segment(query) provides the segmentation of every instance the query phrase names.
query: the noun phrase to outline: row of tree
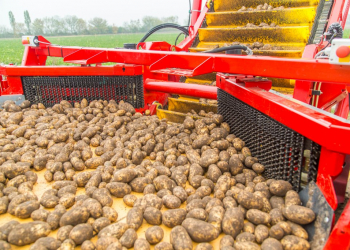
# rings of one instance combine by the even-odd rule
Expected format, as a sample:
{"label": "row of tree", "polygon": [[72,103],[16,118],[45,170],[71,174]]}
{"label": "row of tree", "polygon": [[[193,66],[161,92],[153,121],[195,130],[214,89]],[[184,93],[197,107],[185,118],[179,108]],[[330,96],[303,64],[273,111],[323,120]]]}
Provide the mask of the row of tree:
{"label": "row of tree", "polygon": [[41,18],[37,18],[32,22],[28,11],[24,11],[24,23],[17,23],[11,10],[9,13],[10,24],[12,29],[9,29],[5,26],[0,26],[0,38],[11,37],[19,37],[23,35],[44,35],[49,36],[72,35],[106,34],[129,33],[145,32],[153,27],[162,23],[178,23],[178,17],[174,16],[159,18],[150,16],[146,16],[141,19],[128,21],[124,23],[123,26],[110,25],[105,19],[97,17],[87,21],[76,16],[66,16],[62,18],[58,16]]}

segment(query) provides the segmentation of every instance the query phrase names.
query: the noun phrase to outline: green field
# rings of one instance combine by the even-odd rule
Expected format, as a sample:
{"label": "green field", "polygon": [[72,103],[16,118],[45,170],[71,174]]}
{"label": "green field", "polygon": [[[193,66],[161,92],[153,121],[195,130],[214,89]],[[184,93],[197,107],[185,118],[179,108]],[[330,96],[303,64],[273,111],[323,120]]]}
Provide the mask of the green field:
{"label": "green field", "polygon": [[[45,37],[53,44],[68,46],[95,47],[104,48],[108,48],[123,47],[123,43],[137,43],[145,34],[119,34],[115,35],[107,35],[85,36],[78,36],[56,37]],[[24,47],[21,42],[21,38],[16,38],[12,39],[0,39],[0,63],[8,64],[12,63],[16,65],[20,65],[21,63],[24,50]],[[173,45],[178,34],[166,33],[159,33],[157,34],[153,34],[149,37],[147,41],[166,41]],[[62,58],[55,58],[49,57],[47,61],[46,65],[59,65],[64,64]]]}

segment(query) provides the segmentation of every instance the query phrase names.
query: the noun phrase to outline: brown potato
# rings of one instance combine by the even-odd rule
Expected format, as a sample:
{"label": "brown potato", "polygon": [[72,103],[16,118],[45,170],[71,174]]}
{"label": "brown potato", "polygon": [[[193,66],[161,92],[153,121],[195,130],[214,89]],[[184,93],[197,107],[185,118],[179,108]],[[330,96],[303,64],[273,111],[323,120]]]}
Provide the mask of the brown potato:
{"label": "brown potato", "polygon": [[150,245],[147,240],[142,238],[139,238],[135,241],[134,246],[134,250],[150,250]]}
{"label": "brown potato", "polygon": [[310,243],[306,240],[302,238],[292,235],[287,235],[281,240],[281,244],[282,244],[284,250],[290,250],[295,249],[297,250],[302,249],[306,249],[304,250],[310,249]]}
{"label": "brown potato", "polygon": [[256,225],[262,224],[266,225],[270,223],[271,222],[271,218],[269,214],[256,209],[251,209],[247,211],[246,217],[248,220]]}
{"label": "brown potato", "polygon": [[66,226],[60,227],[57,232],[57,236],[56,236],[58,240],[62,242],[69,238],[70,231],[74,228],[73,227],[72,225],[68,225]]}
{"label": "brown potato", "polygon": [[191,239],[185,228],[181,226],[177,226],[173,228],[170,233],[170,242],[172,245],[174,250],[192,250],[193,248],[193,244]]}
{"label": "brown potato", "polygon": [[94,243],[93,244],[90,240],[86,240],[86,242],[85,240],[81,246],[81,250],[94,250],[96,249]]}
{"label": "brown potato", "polygon": [[70,231],[69,238],[73,240],[76,245],[80,245],[86,240],[90,240],[93,236],[93,229],[91,225],[86,223],[84,223],[76,226]]}
{"label": "brown potato", "polygon": [[100,231],[107,226],[109,226],[111,223],[109,219],[105,217],[101,217],[97,219],[93,222],[92,226],[94,231],[98,233]]}
{"label": "brown potato", "polygon": [[33,221],[35,222],[30,222],[16,225],[11,231],[8,236],[8,242],[11,244],[18,246],[22,246],[27,245],[33,243],[38,239],[42,237],[46,237],[51,231],[51,229],[48,223],[39,221]]}
{"label": "brown potato", "polygon": [[247,232],[242,232],[244,233],[239,233],[241,234],[237,235],[236,240],[238,242],[244,242],[246,241],[255,242],[255,235],[251,233]]}
{"label": "brown potato", "polygon": [[153,245],[158,243],[162,240],[164,236],[164,232],[162,228],[158,226],[152,226],[154,227],[150,227],[146,230],[145,235],[146,239],[149,243]]}
{"label": "brown potato", "polygon": [[121,245],[127,248],[131,248],[133,247],[135,242],[137,238],[138,237],[136,232],[133,228],[128,228],[120,239],[120,241]]}
{"label": "brown potato", "polygon": [[186,218],[182,223],[182,225],[186,230],[194,242],[207,242],[211,241],[215,239],[219,236],[220,232],[221,231],[218,231],[216,227],[215,227],[209,223],[199,220],[192,218]]}
{"label": "brown potato", "polygon": [[231,235],[234,239],[240,233],[243,228],[244,224],[244,216],[240,209],[238,208],[230,208],[226,210],[224,217],[222,221],[222,228],[223,232],[227,235]]}
{"label": "brown potato", "polygon": [[269,231],[269,236],[278,240],[281,240],[283,238],[284,234],[284,230],[278,225],[275,225],[271,227]]}
{"label": "brown potato", "polygon": [[257,197],[253,194],[249,192],[245,191],[243,191],[238,194],[237,199],[238,203],[247,209],[257,209],[261,210],[263,207],[263,205],[262,200]]}
{"label": "brown potato", "polygon": [[256,226],[254,234],[255,234],[256,238],[256,242],[260,244],[266,239],[268,238],[269,234],[269,229],[264,225],[260,225]]}
{"label": "brown potato", "polygon": [[281,243],[277,240],[273,238],[268,238],[265,240],[264,241],[261,246],[261,250],[283,250],[283,247]]}
{"label": "brown potato", "polygon": [[108,207],[103,207],[102,211],[103,213],[103,217],[105,217],[109,219],[111,223],[115,222],[118,218],[118,214],[116,210],[114,208]]}
{"label": "brown potato", "polygon": [[269,186],[269,189],[271,193],[271,194],[282,197],[283,196],[285,196],[288,191],[291,190],[292,190],[292,186],[289,182],[282,180],[275,180],[274,182],[273,180]]}
{"label": "brown potato", "polygon": [[284,217],[285,217],[289,220],[298,224],[304,225],[307,224],[311,223],[315,218],[315,213],[309,208],[297,205],[291,205],[286,207],[282,210]]}
{"label": "brown potato", "polygon": [[81,207],[76,207],[68,211],[64,214],[63,215],[60,220],[60,226],[64,226],[69,225],[75,226],[82,223],[85,223],[88,219],[90,215],[90,214],[87,208],[83,206]]}
{"label": "brown potato", "polygon": [[165,195],[162,199],[163,203],[166,208],[173,209],[179,208],[181,204],[181,200],[177,197],[173,195]]}
{"label": "brown potato", "polygon": [[260,248],[258,244],[248,241],[242,241],[238,242],[236,241],[234,245],[234,248],[237,250],[260,250]]}
{"label": "brown potato", "polygon": [[293,190],[289,190],[286,194],[285,199],[285,206],[287,207],[291,205],[296,205],[300,206],[302,204],[298,193],[297,192]]}
{"label": "brown potato", "polygon": [[0,226],[0,240],[2,241],[6,241],[8,240],[8,236],[11,231],[15,226],[19,225],[19,222],[17,221],[12,220]]}
{"label": "brown potato", "polygon": [[193,209],[187,213],[186,218],[193,218],[205,221],[208,219],[208,214],[204,209],[200,208],[195,208]]}
{"label": "brown potato", "polygon": [[170,209],[168,210],[163,212],[162,217],[162,223],[166,226],[170,228],[172,228],[179,225],[185,220],[186,216],[186,211],[183,209]]}
{"label": "brown potato", "polygon": [[[112,236],[118,239],[122,238],[121,237],[129,227],[127,223],[121,222],[116,222],[118,223],[114,223],[104,228],[98,233],[98,237],[100,238]],[[97,245],[99,244],[96,244],[96,247],[98,250]]]}

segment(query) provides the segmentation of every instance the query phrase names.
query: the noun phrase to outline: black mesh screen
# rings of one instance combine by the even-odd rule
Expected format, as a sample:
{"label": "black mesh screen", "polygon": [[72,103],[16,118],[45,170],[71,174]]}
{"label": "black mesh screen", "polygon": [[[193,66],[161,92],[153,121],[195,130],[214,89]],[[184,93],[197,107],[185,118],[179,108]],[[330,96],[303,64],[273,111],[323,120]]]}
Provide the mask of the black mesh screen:
{"label": "black mesh screen", "polygon": [[97,99],[108,100],[114,99],[117,102],[123,100],[131,104],[136,108],[140,108],[144,106],[143,80],[142,75],[137,76],[68,76],[50,77],[48,76],[22,77],[22,83],[26,100],[28,100],[32,103],[42,103],[47,107],[51,107],[62,100],[66,100],[72,102],[79,102],[85,97],[89,102]]}
{"label": "black mesh screen", "polygon": [[[303,163],[304,142],[305,138],[301,135],[269,117],[222,90],[218,88],[218,113],[224,116],[224,121],[230,125],[231,131],[235,135],[245,141],[246,145],[251,151],[252,155],[258,158],[260,163],[264,165],[266,169],[264,173],[266,178],[280,179],[288,181],[293,185],[293,190],[300,191],[301,174]],[[317,168],[319,153],[316,148],[311,149],[312,168],[308,176],[310,178],[316,178]]]}

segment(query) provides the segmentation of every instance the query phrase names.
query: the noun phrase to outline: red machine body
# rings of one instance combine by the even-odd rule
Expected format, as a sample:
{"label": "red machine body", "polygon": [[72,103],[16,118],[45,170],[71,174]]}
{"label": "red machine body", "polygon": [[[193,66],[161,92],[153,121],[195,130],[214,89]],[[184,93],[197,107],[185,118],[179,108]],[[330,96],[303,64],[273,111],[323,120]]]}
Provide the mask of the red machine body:
{"label": "red machine body", "polygon": [[[110,49],[71,47],[53,45],[42,36],[38,36],[39,46],[34,47],[26,46],[22,66],[0,66],[1,84],[1,95],[23,95],[21,76],[88,76],[143,75],[144,85],[144,107],[138,110],[142,112],[149,109],[153,115],[159,102],[164,107],[170,94],[190,95],[197,97],[213,99],[217,99],[217,88],[224,90],[273,119],[316,142],[322,147],[317,178],[317,184],[323,193],[331,207],[335,210],[340,202],[344,199],[344,178],[348,173],[350,154],[350,123],[345,119],[349,113],[350,66],[332,65],[323,59],[316,60],[312,58],[324,44],[307,46],[302,59],[272,58],[274,57],[194,53],[186,52],[194,40],[208,9],[207,5],[200,11],[201,0],[194,0],[191,24],[189,28],[189,36],[177,46],[170,45],[164,42],[141,43],[136,46],[143,50]],[[344,249],[350,247],[350,203],[348,203],[333,230],[327,242],[325,249]],[[258,79],[253,76],[295,79],[294,101],[270,92],[271,87],[271,81],[264,79]],[[190,77],[204,74],[217,72],[217,87],[179,83],[180,76]],[[344,26],[349,8],[349,4],[344,6],[345,0],[336,0],[331,14],[329,24],[333,21],[340,21]],[[316,108],[310,108],[311,94],[313,83],[322,83],[322,95]],[[55,57],[62,57],[64,62],[78,64],[78,66],[70,66],[50,67],[45,65],[48,56]],[[326,113],[334,104],[338,104],[334,116]],[[115,62],[116,66],[101,66],[107,62]]]}

